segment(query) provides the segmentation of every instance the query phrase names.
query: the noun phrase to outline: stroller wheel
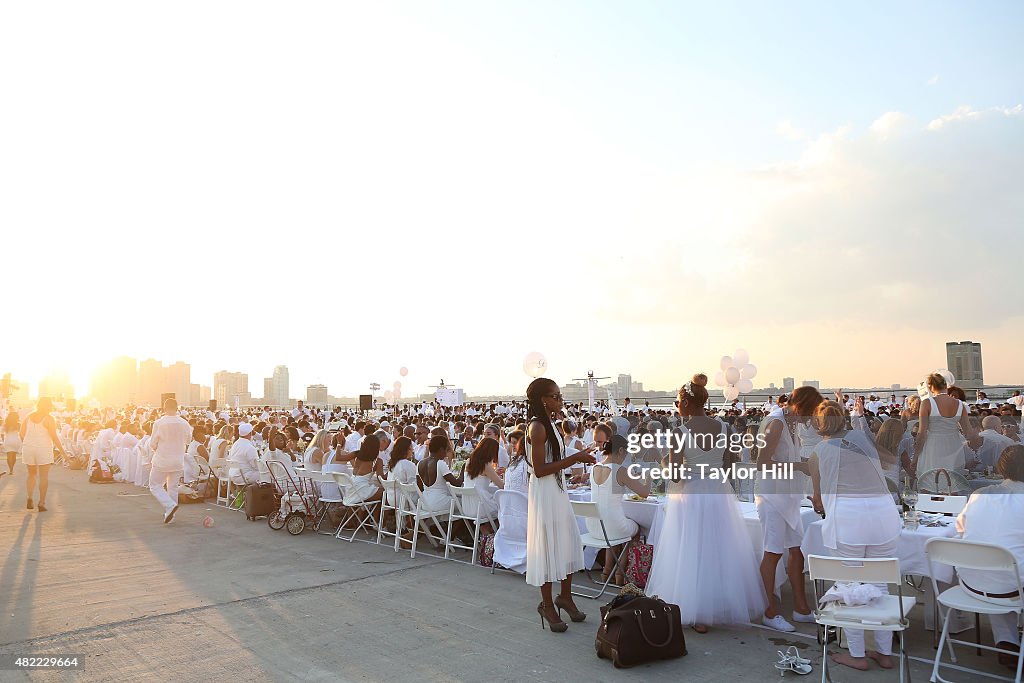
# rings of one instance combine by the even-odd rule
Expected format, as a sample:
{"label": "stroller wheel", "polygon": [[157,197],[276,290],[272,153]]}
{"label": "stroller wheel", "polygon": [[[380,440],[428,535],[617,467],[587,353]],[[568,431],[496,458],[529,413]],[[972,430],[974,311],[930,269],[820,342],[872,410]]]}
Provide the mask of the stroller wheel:
{"label": "stroller wheel", "polygon": [[294,512],[287,517],[285,524],[288,532],[293,535],[299,535],[303,533],[306,525],[305,515],[300,512]]}
{"label": "stroller wheel", "polygon": [[283,528],[286,523],[286,519],[281,515],[280,511],[275,511],[267,517],[268,526],[275,531]]}

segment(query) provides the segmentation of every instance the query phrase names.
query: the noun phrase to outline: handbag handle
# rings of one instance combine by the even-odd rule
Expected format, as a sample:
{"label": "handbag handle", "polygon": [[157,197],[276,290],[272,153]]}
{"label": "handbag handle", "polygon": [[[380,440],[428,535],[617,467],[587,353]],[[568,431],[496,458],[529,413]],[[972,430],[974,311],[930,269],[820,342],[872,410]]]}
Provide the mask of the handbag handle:
{"label": "handbag handle", "polygon": [[[673,635],[673,627],[671,619],[667,619],[668,627],[668,634],[664,642],[660,643],[654,643],[647,635],[644,629],[640,610],[634,610],[635,617],[637,622],[640,633],[643,638],[648,645],[655,648],[661,648],[666,646],[671,642]],[[667,616],[670,615],[670,610],[667,606],[663,608]]]}

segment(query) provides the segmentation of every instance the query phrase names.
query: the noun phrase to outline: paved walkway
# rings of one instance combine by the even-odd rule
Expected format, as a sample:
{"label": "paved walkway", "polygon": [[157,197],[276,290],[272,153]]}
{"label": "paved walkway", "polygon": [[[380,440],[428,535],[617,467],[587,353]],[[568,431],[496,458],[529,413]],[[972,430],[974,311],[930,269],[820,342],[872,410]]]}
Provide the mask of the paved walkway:
{"label": "paved walkway", "polygon": [[[23,468],[19,463],[15,477],[0,477],[0,547],[7,550],[0,563],[0,653],[84,655],[84,670],[73,673],[0,671],[0,681],[41,680],[109,681],[170,680],[334,681],[515,680],[566,681],[649,680],[653,677],[682,677],[689,681],[778,681],[774,652],[793,643],[815,663],[809,680],[820,677],[820,656],[808,626],[806,639],[761,629],[715,630],[703,636],[687,630],[689,656],[675,661],[620,671],[594,655],[594,642],[599,602],[577,599],[589,620],[560,635],[541,630],[535,610],[539,595],[519,577],[420,555],[415,559],[372,544],[343,542],[308,531],[299,538],[270,530],[264,521],[247,522],[242,514],[206,505],[183,506],[173,524],[164,527],[157,503],[145,491],[126,484],[90,485],[82,472],[54,469],[47,513],[25,510]],[[835,671],[834,681],[896,681],[898,675],[875,668],[868,672]],[[917,627],[910,642],[911,654],[931,658],[930,634]],[[916,661],[912,668],[914,681],[927,681],[930,667]],[[216,527],[203,528],[201,518],[212,514]],[[990,654],[981,665],[1000,673]],[[979,660],[965,651],[963,661],[973,667]],[[963,673],[956,680],[984,680]],[[918,607],[912,618],[922,621]]]}

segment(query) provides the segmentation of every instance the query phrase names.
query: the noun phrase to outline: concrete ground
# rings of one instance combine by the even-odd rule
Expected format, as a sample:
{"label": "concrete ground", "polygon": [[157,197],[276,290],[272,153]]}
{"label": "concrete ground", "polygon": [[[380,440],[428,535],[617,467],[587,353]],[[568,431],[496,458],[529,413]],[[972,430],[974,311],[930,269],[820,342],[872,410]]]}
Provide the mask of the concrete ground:
{"label": "concrete ground", "polygon": [[[83,657],[84,669],[76,672],[0,672],[0,681],[40,680],[111,681],[166,680],[303,681],[648,680],[654,677],[683,677],[691,681],[778,681],[775,651],[795,644],[815,667],[808,680],[820,679],[820,655],[810,626],[802,625],[805,638],[757,628],[687,633],[688,657],[621,671],[596,658],[593,646],[601,601],[576,599],[589,618],[560,635],[541,630],[535,609],[540,597],[520,576],[419,555],[414,560],[387,547],[341,541],[309,531],[298,537],[269,529],[265,521],[247,522],[242,514],[207,505],[183,506],[173,524],[164,527],[157,503],[145,491],[126,484],[89,485],[83,473],[54,468],[47,513],[25,510],[24,469],[20,463],[14,477],[0,477],[0,548],[7,549],[0,565],[0,654],[76,654]],[[934,652],[918,606],[908,648],[911,655],[930,660]],[[873,666],[869,672],[833,669],[833,681],[898,681],[897,673]],[[1004,674],[990,653],[982,660],[963,650],[960,663]],[[928,681],[930,665],[913,660],[913,680]],[[950,672],[955,681],[990,680],[974,674]],[[214,528],[203,528],[201,518],[209,513],[215,520]]]}

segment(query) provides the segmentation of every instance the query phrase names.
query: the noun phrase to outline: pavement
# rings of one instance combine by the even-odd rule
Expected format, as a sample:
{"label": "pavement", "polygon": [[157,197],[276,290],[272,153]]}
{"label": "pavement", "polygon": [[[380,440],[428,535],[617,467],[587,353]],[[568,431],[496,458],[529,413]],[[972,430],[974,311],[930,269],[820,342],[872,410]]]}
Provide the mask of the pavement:
{"label": "pavement", "polygon": [[[81,671],[0,671],[0,682],[29,680],[118,681],[160,680],[331,681],[623,681],[675,677],[696,681],[777,681],[776,651],[794,645],[812,661],[813,672],[806,680],[821,679],[821,655],[812,626],[801,625],[802,636],[758,628],[713,630],[703,635],[687,630],[688,657],[619,671],[595,656],[594,639],[602,600],[575,599],[589,617],[560,635],[541,629],[536,609],[540,595],[519,576],[418,554],[416,558],[370,543],[342,541],[307,530],[301,537],[270,529],[264,520],[249,523],[243,514],[209,505],[183,505],[172,524],[164,526],[159,505],[146,491],[127,484],[89,485],[83,472],[53,468],[47,513],[25,510],[24,467],[19,463],[15,475],[0,478],[0,548],[7,551],[0,563],[0,654],[80,655]],[[912,656],[931,661],[934,651],[918,605],[907,647]],[[868,672],[833,668],[833,681],[898,681],[897,671],[883,671],[874,664]],[[991,653],[982,658],[962,649],[959,663],[1005,675]],[[912,658],[912,679],[926,681],[931,664]],[[947,675],[957,681],[993,680],[955,670]],[[216,521],[211,529],[201,525],[206,514]]]}

